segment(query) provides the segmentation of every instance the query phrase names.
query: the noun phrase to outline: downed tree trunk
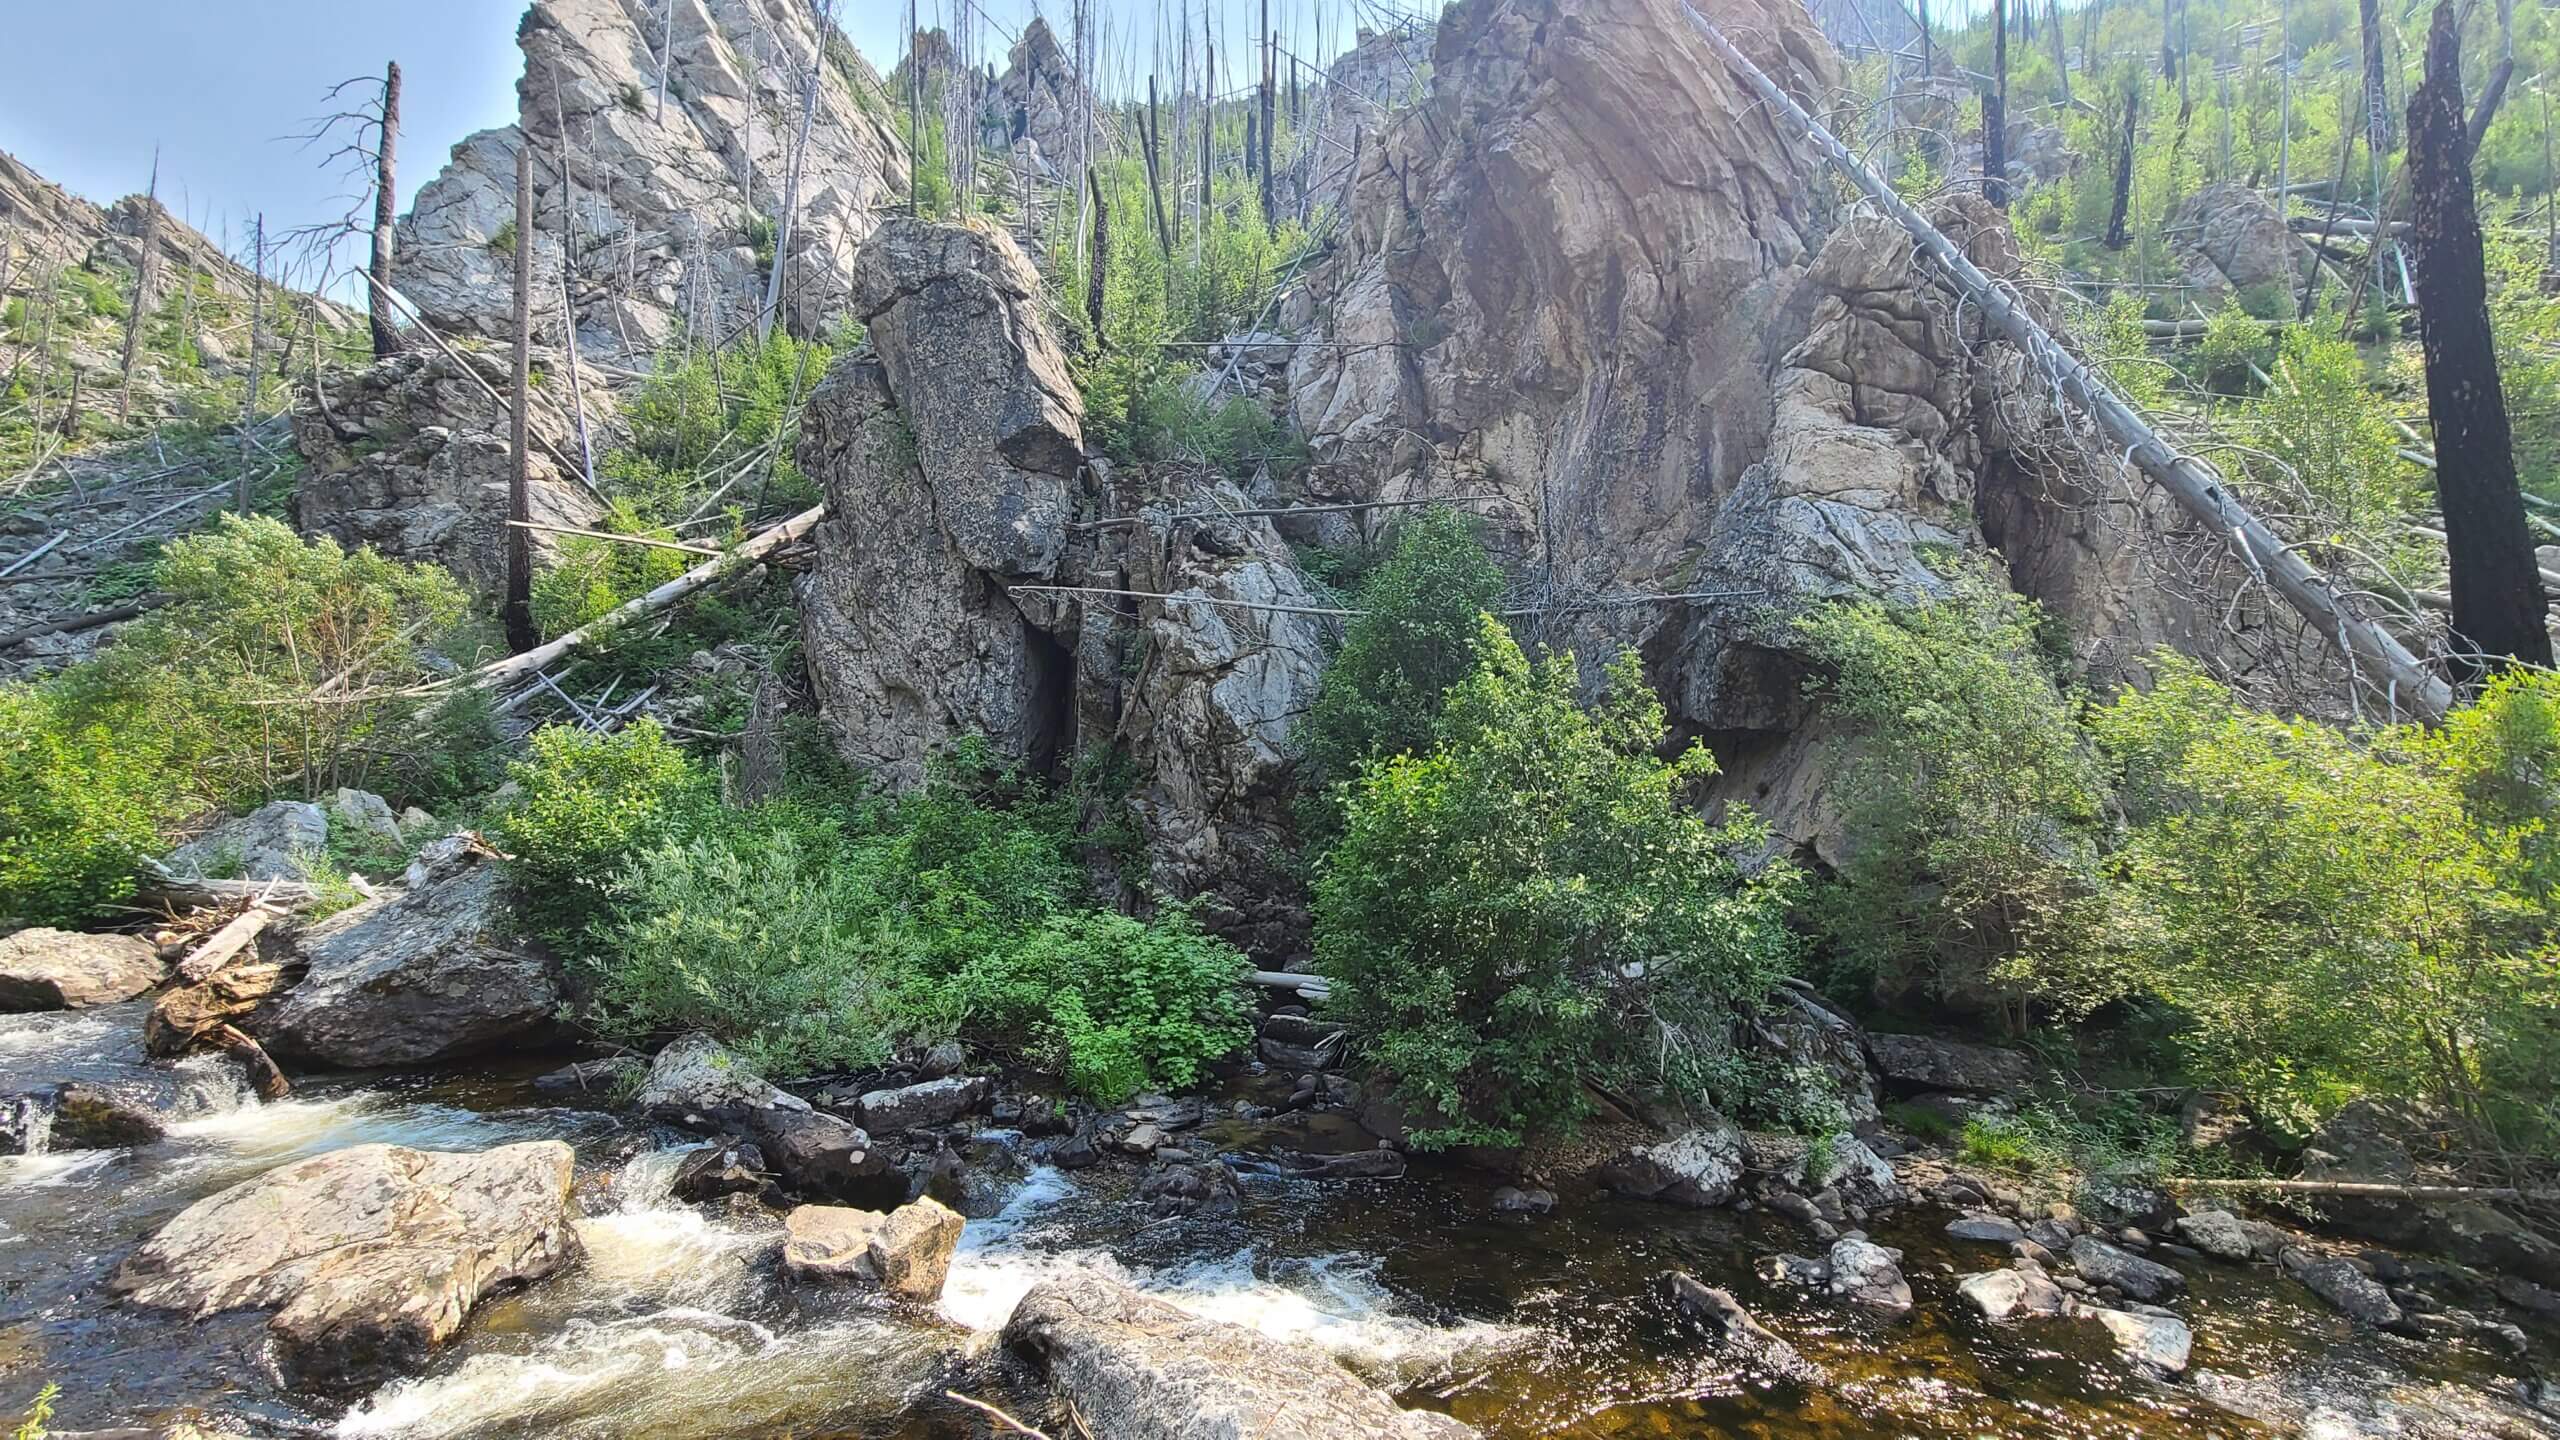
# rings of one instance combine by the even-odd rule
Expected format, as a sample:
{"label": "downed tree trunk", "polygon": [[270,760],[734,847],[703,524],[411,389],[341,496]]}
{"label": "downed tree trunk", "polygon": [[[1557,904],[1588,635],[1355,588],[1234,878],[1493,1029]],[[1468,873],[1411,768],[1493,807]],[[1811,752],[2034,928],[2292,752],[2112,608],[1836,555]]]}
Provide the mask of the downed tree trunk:
{"label": "downed tree trunk", "polygon": [[2329,582],[2232,496],[2224,478],[2202,460],[2175,452],[2110,386],[2066,350],[2009,295],[1778,86],[1686,1],[1681,7],[1688,22],[1773,110],[1790,118],[1840,171],[1906,230],[2003,335],[2025,353],[2144,474],[2167,490],[2191,516],[2219,537],[2317,630],[2335,640],[2353,667],[2371,666],[2396,710],[2403,702],[2429,720],[2441,717],[2453,704],[2453,690],[2379,625],[2349,610],[2331,590]]}
{"label": "downed tree trunk", "polygon": [[2233,1192],[2259,1191],[2284,1194],[2347,1196],[2368,1196],[2417,1200],[2503,1200],[2560,1198],[2560,1191],[2526,1192],[2513,1187],[2486,1187],[2368,1182],[2248,1179],[2196,1179],[2163,1176],[2159,1183],[2174,1190]]}
{"label": "downed tree trunk", "polygon": [[176,969],[176,978],[185,983],[198,983],[208,978],[255,940],[279,916],[276,911],[254,903],[215,932],[180,961]]}

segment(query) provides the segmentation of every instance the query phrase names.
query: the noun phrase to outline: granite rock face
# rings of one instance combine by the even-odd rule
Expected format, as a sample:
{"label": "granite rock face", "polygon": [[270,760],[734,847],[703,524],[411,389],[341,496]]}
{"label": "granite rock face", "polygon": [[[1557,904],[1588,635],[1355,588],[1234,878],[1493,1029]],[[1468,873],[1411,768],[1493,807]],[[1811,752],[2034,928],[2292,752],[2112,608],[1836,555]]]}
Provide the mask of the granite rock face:
{"label": "granite rock face", "polygon": [[2309,245],[2290,231],[2273,203],[2248,185],[2227,181],[2206,185],[2180,201],[2169,223],[2172,250],[2183,266],[2186,281],[2205,290],[2210,297],[2272,286],[2287,298],[2297,294],[2310,259]]}
{"label": "granite rock face", "polygon": [[0,938],[0,1012],[75,1009],[118,1003],[144,994],[167,978],[170,968],[149,941],[130,935],[80,933],[30,927]]}

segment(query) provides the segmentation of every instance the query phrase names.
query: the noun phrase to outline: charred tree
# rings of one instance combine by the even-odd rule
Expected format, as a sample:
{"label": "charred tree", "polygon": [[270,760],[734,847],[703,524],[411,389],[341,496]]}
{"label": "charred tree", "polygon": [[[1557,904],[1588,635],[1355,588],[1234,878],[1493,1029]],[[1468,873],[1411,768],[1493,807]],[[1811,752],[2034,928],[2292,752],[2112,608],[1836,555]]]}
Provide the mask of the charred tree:
{"label": "charred tree", "polygon": [[2127,225],[2134,165],[2135,143],[2140,104],[2139,78],[2129,78],[2123,100],[2114,170],[2110,216],[2103,243],[2110,251],[2121,251],[2128,243]]}
{"label": "charred tree", "polygon": [[374,358],[381,359],[400,352],[401,342],[395,320],[383,298],[395,283],[394,228],[396,217],[396,137],[398,131],[402,80],[398,62],[388,63],[382,93],[374,192],[374,209],[368,270],[371,277],[369,314]]}
{"label": "charred tree", "polygon": [[1088,273],[1086,303],[1097,355],[1105,348],[1107,341],[1105,317],[1110,234],[1108,205],[1100,186],[1097,171],[1088,167],[1085,177],[1091,208],[1091,260]]}
{"label": "charred tree", "polygon": [[156,151],[140,223],[139,252],[122,345],[118,414],[119,423],[130,422],[133,374],[139,359],[141,334],[150,301],[156,247],[159,206],[156,197],[158,159]]}
{"label": "charred tree", "polygon": [[1989,204],[2005,209],[2009,201],[2006,154],[2007,52],[2008,29],[2006,0],[1994,0],[1994,65],[1992,86],[1984,98],[1984,195]]}
{"label": "charred tree", "polygon": [[2451,0],[2438,0],[2429,30],[2424,75],[2410,102],[2408,161],[2414,213],[2412,233],[2427,389],[2436,445],[2437,483],[2447,540],[2454,633],[2463,652],[2456,664],[2474,675],[2513,661],[2548,667],[2554,658],[2546,621],[2547,605],[2521,495],[2488,310],[2482,232],[2478,221],[2460,74],[2460,29]]}
{"label": "charred tree", "polygon": [[2389,153],[2395,142],[2387,96],[2384,44],[2378,0],[2359,0],[2360,25],[2363,63],[2363,81],[2367,145],[2377,164]]}
{"label": "charred tree", "polygon": [[522,653],[537,644],[531,609],[531,566],[529,484],[529,433],[533,258],[536,217],[533,204],[532,149],[529,137],[518,149],[516,182],[513,317],[514,350],[510,399],[510,465],[505,595],[501,612],[509,652]]}

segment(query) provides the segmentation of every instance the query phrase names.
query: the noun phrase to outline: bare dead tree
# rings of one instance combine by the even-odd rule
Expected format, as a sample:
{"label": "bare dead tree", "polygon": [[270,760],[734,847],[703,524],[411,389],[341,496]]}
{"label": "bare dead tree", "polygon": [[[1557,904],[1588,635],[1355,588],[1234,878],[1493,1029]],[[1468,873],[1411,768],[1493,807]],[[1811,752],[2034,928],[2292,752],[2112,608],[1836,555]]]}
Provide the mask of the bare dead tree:
{"label": "bare dead tree", "polygon": [[345,106],[355,92],[364,95],[349,108],[336,109],[315,118],[297,137],[306,149],[327,141],[333,145],[321,162],[321,169],[337,173],[352,187],[344,195],[348,207],[335,219],[290,230],[285,238],[319,275],[321,288],[337,273],[336,257],[345,243],[361,234],[369,247],[365,270],[372,352],[378,360],[404,348],[396,316],[384,299],[396,288],[396,147],[402,79],[396,60],[379,76],[357,76],[339,82],[324,92],[323,103]]}
{"label": "bare dead tree", "polygon": [[[372,281],[368,295],[385,293],[394,286],[394,224],[396,216],[396,148],[401,90],[401,71],[396,60],[387,64],[378,118],[373,223],[368,269]],[[376,359],[388,358],[402,349],[398,329],[379,301],[369,303],[373,353]]]}
{"label": "bare dead tree", "polygon": [[1167,259],[1171,257],[1173,241],[1164,200],[1160,161],[1161,135],[1158,105],[1157,78],[1152,72],[1149,77],[1147,109],[1145,113],[1144,158],[1152,206],[1161,252]]}
{"label": "bare dead tree", "polygon": [[508,499],[509,531],[507,538],[506,583],[502,617],[510,652],[522,653],[537,644],[531,610],[531,569],[529,484],[529,447],[532,260],[536,221],[533,204],[532,147],[529,135],[518,147],[516,180],[513,315],[514,346],[511,397],[511,463]]}
{"label": "bare dead tree", "polygon": [[156,147],[140,221],[139,252],[123,337],[118,408],[118,423],[130,422],[131,415],[131,394],[133,375],[139,358],[142,329],[150,302],[160,208],[157,198],[158,153]]}
{"label": "bare dead tree", "polygon": [[2061,103],[2067,109],[2074,105],[2070,82],[2064,30],[2059,0],[2049,0],[2049,43],[2058,84]]}
{"label": "bare dead tree", "polygon": [[2104,242],[2107,249],[2121,251],[2128,243],[2127,221],[2131,194],[2136,133],[2140,111],[2140,81],[2138,76],[2128,76],[2119,121],[2118,149],[2115,161],[2111,209]]}
{"label": "bare dead tree", "polygon": [[2448,551],[2453,627],[2462,650],[2455,663],[2472,674],[2513,661],[2548,667],[2554,659],[2546,619],[2547,603],[2521,496],[2487,302],[2482,233],[2478,221],[2460,74],[2460,26],[2451,0],[2437,0],[2429,30],[2424,77],[2410,101],[2408,162],[2414,209],[2413,242],[2429,409],[2436,440],[2436,476]]}
{"label": "bare dead tree", "polygon": [[663,24],[658,58],[659,81],[652,124],[663,126],[672,62],[672,41],[675,17],[680,0],[666,0],[667,10]]}
{"label": "bare dead tree", "polygon": [[758,314],[757,338],[760,345],[768,339],[780,304],[782,283],[797,215],[801,179],[822,78],[827,39],[833,28],[834,0],[821,0],[817,17],[816,40],[805,74],[801,121],[790,154],[784,194],[783,212],[777,223],[774,254],[770,265],[764,298]]}
{"label": "bare dead tree", "polygon": [[1984,114],[1984,192],[1986,200],[1994,206],[2005,209],[2008,203],[2006,148],[2006,118],[2008,75],[2007,53],[2008,27],[2006,0],[1994,0],[1994,61],[1993,82],[1985,97]]}
{"label": "bare dead tree", "polygon": [[1106,347],[1106,302],[1110,236],[1108,204],[1101,190],[1097,171],[1088,167],[1085,176],[1091,204],[1092,247],[1089,266],[1086,304],[1097,354]]}
{"label": "bare dead tree", "polygon": [[253,305],[248,334],[248,346],[243,378],[240,467],[235,498],[235,511],[245,517],[251,513],[251,433],[257,418],[258,393],[261,380],[260,339],[264,318],[266,249],[262,213],[257,216],[253,231]]}
{"label": "bare dead tree", "polygon": [[2367,145],[2378,167],[2395,142],[2387,96],[2384,42],[2378,0],[2359,0]]}
{"label": "bare dead tree", "polygon": [[1277,38],[1270,25],[1269,0],[1262,0],[1260,33],[1263,41],[1262,72],[1260,86],[1260,145],[1259,196],[1262,218],[1266,225],[1276,223],[1274,203],[1273,152],[1273,134],[1276,122],[1274,86]]}
{"label": "bare dead tree", "polygon": [[2487,79],[2467,127],[2467,151],[2476,154],[2501,104],[2515,70],[2513,30],[2513,0],[2498,0],[2497,11],[2500,41],[2500,54]]}

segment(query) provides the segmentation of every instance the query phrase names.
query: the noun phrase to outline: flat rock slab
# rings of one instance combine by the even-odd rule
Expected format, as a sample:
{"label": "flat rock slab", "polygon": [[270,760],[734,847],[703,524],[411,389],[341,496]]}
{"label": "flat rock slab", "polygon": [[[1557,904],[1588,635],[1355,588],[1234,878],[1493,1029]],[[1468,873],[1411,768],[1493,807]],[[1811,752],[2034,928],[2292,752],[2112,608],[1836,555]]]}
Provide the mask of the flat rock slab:
{"label": "flat rock slab", "polygon": [[352,1390],[416,1364],[458,1329],[478,1298],[501,1285],[544,1278],[580,1254],[569,1201],[574,1157],[566,1143],[542,1140],[473,1153],[427,1152],[377,1144],[337,1150],[267,1172],[192,1204],[137,1249],[110,1278],[111,1290],[138,1305],[204,1318],[233,1309],[270,1310],[269,1330],[288,1379],[305,1389]]}
{"label": "flat rock slab", "polygon": [[1005,1344],[1040,1361],[1057,1393],[1072,1404],[1092,1434],[1118,1440],[1467,1440],[1478,1432],[1445,1415],[1403,1410],[1319,1351],[1280,1343],[1251,1330],[1198,1317],[1097,1275],[1041,1284],[1019,1302],[1003,1331]]}
{"label": "flat rock slab", "polygon": [[2069,1259],[2081,1277],[2093,1284],[2112,1285],[2135,1300],[2158,1303],[2184,1292],[2187,1280],[2178,1272],[2087,1234],[2074,1238],[2069,1249]]}
{"label": "flat rock slab", "polygon": [[991,1094],[993,1084],[985,1078],[952,1076],[897,1088],[870,1091],[862,1095],[857,1108],[862,1126],[873,1133],[888,1133],[947,1124],[979,1108]]}
{"label": "flat rock slab", "polygon": [[0,1012],[54,1011],[114,1004],[140,996],[166,979],[170,969],[149,941],[130,935],[90,934],[31,927],[0,938]]}
{"label": "flat rock slab", "polygon": [[793,1209],[785,1219],[784,1268],[797,1277],[873,1288],[900,1299],[928,1305],[939,1298],[964,1224],[962,1216],[926,1196],[888,1213],[837,1206],[805,1205]]}
{"label": "flat rock slab", "polygon": [[2081,1312],[2107,1329],[2124,1359],[2166,1375],[2182,1374],[2189,1366],[2193,1337],[2191,1327],[2184,1321],[2171,1316],[2089,1307]]}
{"label": "flat rock slab", "polygon": [[2023,1052],[1922,1036],[1870,1032],[1866,1041],[1879,1073],[1888,1081],[1904,1087],[1997,1096],[2023,1088],[2032,1079],[2032,1061]]}

